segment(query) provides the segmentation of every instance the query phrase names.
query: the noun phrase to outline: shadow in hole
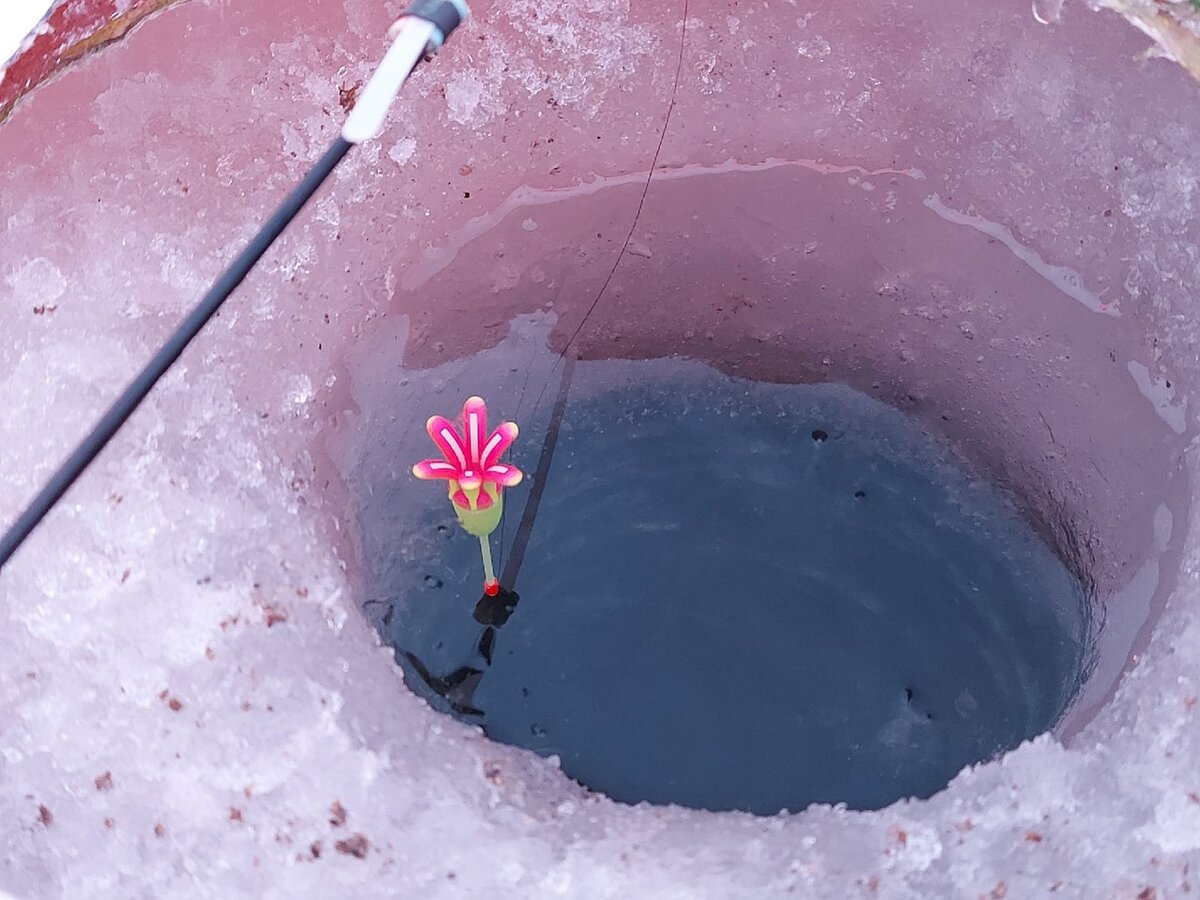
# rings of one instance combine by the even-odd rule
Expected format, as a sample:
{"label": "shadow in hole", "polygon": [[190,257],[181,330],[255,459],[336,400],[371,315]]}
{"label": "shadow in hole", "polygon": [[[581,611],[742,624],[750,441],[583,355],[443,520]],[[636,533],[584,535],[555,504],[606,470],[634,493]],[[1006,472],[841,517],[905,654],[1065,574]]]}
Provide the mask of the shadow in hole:
{"label": "shadow in hole", "polygon": [[[483,717],[485,713],[474,705],[474,694],[483,676],[483,669],[468,665],[461,666],[445,676],[433,675],[416,655],[408,651],[403,651],[403,655],[412,666],[414,671],[431,690],[448,703],[455,714]],[[514,591],[502,590],[496,597],[482,596],[474,609],[473,618],[480,624],[485,626],[475,648],[485,668],[492,665],[497,630],[509,620],[519,601],[519,595]]]}
{"label": "shadow in hole", "polygon": [[[567,402],[576,361],[573,356],[563,355],[563,372],[548,428],[544,438],[536,470],[532,479],[532,488],[514,538],[513,548],[502,575],[502,583],[515,584],[523,561],[546,484]],[[484,717],[484,712],[474,705],[474,694],[482,678],[483,670],[472,666],[461,666],[445,676],[436,676],[411,652],[403,650],[403,655],[426,685],[449,704],[452,710],[460,715]],[[485,666],[491,667],[497,630],[507,622],[519,602],[519,593],[502,588],[496,596],[481,596],[473,612],[474,620],[485,627],[475,649]]]}

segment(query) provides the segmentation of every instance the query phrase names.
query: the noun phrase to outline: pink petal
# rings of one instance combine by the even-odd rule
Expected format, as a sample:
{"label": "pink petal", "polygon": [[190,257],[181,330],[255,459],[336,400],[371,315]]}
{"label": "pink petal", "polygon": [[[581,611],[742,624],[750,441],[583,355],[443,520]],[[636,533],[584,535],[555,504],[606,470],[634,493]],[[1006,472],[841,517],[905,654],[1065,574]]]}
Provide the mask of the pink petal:
{"label": "pink petal", "polygon": [[469,466],[463,441],[449,421],[442,416],[432,416],[427,422],[427,431],[434,442],[444,455],[447,462],[462,470]]}
{"label": "pink petal", "polygon": [[517,438],[519,431],[518,426],[511,422],[502,422],[485,444],[481,462],[482,468],[489,468],[497,463],[499,459],[508,448]]}
{"label": "pink petal", "polygon": [[493,501],[490,495],[485,491],[480,491],[476,500],[477,508],[480,510],[489,508],[493,505]]}
{"label": "pink petal", "polygon": [[464,402],[463,412],[464,432],[469,461],[476,466],[480,466],[487,425],[487,412],[486,405],[483,399],[477,396],[472,396]]}
{"label": "pink petal", "polygon": [[462,490],[459,490],[451,495],[452,502],[463,509],[470,509],[470,503],[468,498]]}
{"label": "pink petal", "polygon": [[483,482],[483,478],[479,472],[472,470],[471,469],[459,476],[459,482],[462,489],[466,491],[479,490],[482,486]]}
{"label": "pink petal", "polygon": [[455,477],[458,472],[457,467],[443,460],[430,459],[419,462],[412,467],[413,474],[419,479],[430,480]]}
{"label": "pink petal", "polygon": [[496,484],[505,487],[514,487],[523,480],[523,474],[517,467],[507,464],[501,463],[488,467],[484,477]]}

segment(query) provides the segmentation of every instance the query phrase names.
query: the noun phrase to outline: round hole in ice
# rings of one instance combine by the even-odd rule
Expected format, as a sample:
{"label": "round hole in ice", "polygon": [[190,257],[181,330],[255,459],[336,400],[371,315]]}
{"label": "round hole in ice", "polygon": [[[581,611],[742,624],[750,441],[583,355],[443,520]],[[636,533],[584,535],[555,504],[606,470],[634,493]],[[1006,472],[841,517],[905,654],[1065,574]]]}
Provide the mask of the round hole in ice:
{"label": "round hole in ice", "polygon": [[560,422],[534,409],[522,462],[533,473],[538,429],[559,432],[537,516],[520,524],[527,491],[509,491],[507,520],[494,542],[508,554],[524,527],[528,541],[513,593],[481,601],[476,541],[465,534],[424,542],[452,514],[439,490],[426,493],[404,546],[447,589],[435,596],[380,559],[371,592],[390,596],[395,613],[383,630],[413,687],[439,709],[482,727],[491,738],[558,757],[566,774],[616,799],[770,814],[823,801],[865,810],[936,792],[965,766],[989,758],[1055,726],[1082,684],[1088,658],[1090,604],[1085,589],[1001,493],[957,464],[947,446],[892,408],[841,385],[775,385],[730,378],[696,362],[664,361],[579,363]]}

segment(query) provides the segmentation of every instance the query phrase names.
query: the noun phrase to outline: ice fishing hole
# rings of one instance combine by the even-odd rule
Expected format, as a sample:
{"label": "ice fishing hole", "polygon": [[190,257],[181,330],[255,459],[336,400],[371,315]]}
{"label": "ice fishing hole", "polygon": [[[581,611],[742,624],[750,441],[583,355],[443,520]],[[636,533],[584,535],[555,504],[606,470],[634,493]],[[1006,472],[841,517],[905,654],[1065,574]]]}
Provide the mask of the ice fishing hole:
{"label": "ice fishing hole", "polygon": [[[428,499],[418,550],[425,580],[386,584],[395,612],[385,630],[410,685],[439,709],[483,728],[492,739],[559,757],[565,774],[618,800],[770,814],[826,802],[867,810],[938,791],[965,766],[991,758],[1056,725],[1079,691],[1089,658],[1089,599],[1083,587],[1004,495],[957,461],[949,446],[898,411],[843,385],[773,385],[731,378],[697,364],[604,362],[579,364],[514,593],[481,602],[477,543],[448,524],[451,513],[439,491],[406,493]],[[508,553],[529,486],[510,491],[502,545]],[[533,474],[543,437],[527,427],[517,462]]]}

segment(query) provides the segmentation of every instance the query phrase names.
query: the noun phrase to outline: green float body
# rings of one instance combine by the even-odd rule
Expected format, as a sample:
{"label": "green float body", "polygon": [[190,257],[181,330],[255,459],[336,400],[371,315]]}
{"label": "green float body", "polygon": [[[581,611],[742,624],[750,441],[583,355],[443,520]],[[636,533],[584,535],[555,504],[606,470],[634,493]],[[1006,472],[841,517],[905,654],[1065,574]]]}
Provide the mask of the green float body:
{"label": "green float body", "polygon": [[[482,538],[489,536],[499,525],[503,510],[503,501],[500,489],[491,482],[484,482],[481,488],[470,490],[462,489],[458,481],[450,479],[448,495],[452,498],[461,490],[468,498],[472,508],[465,508],[451,500],[461,526],[470,534]],[[481,490],[492,500],[491,504],[483,509],[478,508],[478,501]]]}

